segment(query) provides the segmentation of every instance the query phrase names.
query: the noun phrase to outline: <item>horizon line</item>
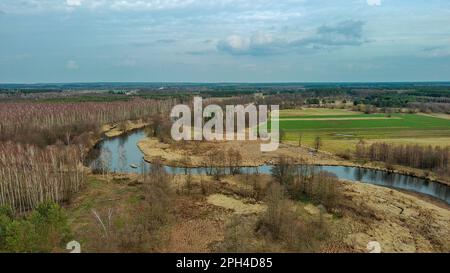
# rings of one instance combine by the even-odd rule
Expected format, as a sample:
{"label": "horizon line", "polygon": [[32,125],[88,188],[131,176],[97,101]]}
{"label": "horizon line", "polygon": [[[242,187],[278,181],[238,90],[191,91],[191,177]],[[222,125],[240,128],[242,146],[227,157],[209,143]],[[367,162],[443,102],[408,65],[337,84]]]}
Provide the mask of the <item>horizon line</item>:
{"label": "horizon line", "polygon": [[60,85],[75,84],[379,84],[386,83],[384,84],[411,83],[450,83],[450,80],[436,80],[434,81],[279,81],[255,82],[225,81],[210,82],[192,81],[91,81],[57,82],[33,82],[29,83],[11,82],[0,82],[0,85],[55,85],[62,84]]}

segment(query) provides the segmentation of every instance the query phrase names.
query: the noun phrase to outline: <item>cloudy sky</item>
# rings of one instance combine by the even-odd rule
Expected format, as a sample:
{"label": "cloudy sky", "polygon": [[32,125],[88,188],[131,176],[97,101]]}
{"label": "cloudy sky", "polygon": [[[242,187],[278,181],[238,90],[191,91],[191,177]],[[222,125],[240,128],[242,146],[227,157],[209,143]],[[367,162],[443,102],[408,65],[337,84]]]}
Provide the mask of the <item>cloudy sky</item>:
{"label": "cloudy sky", "polygon": [[431,81],[450,80],[450,1],[445,0],[204,0],[0,0],[0,83],[121,81],[220,82],[282,82],[286,81],[307,82],[342,81]]}

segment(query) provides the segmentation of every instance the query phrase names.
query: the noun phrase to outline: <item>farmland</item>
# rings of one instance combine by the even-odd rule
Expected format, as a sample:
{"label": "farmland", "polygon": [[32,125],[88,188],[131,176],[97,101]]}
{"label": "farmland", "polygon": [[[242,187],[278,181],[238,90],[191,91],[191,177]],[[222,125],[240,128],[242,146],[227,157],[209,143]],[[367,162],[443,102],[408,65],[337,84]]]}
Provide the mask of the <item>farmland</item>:
{"label": "farmland", "polygon": [[294,110],[281,111],[280,116],[280,128],[284,131],[283,140],[287,142],[299,142],[300,138],[303,145],[312,146],[315,138],[320,137],[323,142],[323,150],[335,153],[339,153],[349,150],[353,151],[357,143],[362,140],[369,142],[380,141],[398,144],[403,144],[412,143],[422,145],[444,145],[450,141],[450,121],[441,116],[437,117],[414,114],[366,114],[344,110],[323,109],[315,108],[316,109]]}

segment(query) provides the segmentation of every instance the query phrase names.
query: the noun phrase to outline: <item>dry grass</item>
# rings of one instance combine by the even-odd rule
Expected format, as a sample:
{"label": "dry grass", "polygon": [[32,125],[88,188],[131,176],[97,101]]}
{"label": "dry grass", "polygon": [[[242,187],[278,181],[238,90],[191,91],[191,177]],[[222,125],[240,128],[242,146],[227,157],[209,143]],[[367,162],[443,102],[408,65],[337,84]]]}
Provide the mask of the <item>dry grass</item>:
{"label": "dry grass", "polygon": [[445,119],[450,119],[450,114],[437,113],[433,113],[429,114],[420,113],[420,115],[422,115],[427,116],[440,118]]}
{"label": "dry grass", "polygon": [[[164,245],[167,238],[164,228],[169,224],[171,216],[167,209],[167,205],[161,199],[161,189],[149,188],[145,185],[136,184],[137,177],[133,176],[128,179],[113,180],[114,178],[105,179],[98,176],[91,176],[86,190],[78,195],[67,209],[74,234],[74,239],[82,244],[83,252],[157,252]],[[151,191],[158,192],[158,198],[154,198]]]}
{"label": "dry grass", "polygon": [[377,142],[383,142],[391,144],[410,144],[424,146],[439,146],[443,147],[448,146],[450,145],[450,137],[434,137],[430,138],[400,138],[384,139],[370,140],[366,142],[370,144]]}
{"label": "dry grass", "polygon": [[176,220],[168,231],[169,237],[168,244],[161,250],[165,252],[176,253],[186,252],[189,253],[204,253],[213,252],[215,243],[223,240],[225,229],[225,220],[229,217],[229,213],[225,210],[209,204],[202,197],[193,195],[187,196],[178,196],[175,201],[175,205],[173,211],[174,218]]}
{"label": "dry grass", "polygon": [[[364,141],[369,144],[377,142],[382,142],[390,144],[415,144],[423,146],[430,146],[428,145],[445,147],[450,145],[450,137],[444,137],[436,136],[438,137],[423,136],[417,135],[417,137],[407,136],[408,137],[386,138],[364,138]],[[325,136],[321,138],[323,143],[321,150],[335,154],[341,154],[349,151],[354,152],[357,144],[359,143],[360,139],[351,137],[339,139],[333,136]],[[302,141],[302,145],[312,148],[314,144],[314,140],[313,136],[304,135]],[[289,140],[286,142],[294,146],[298,144],[298,140]],[[294,133],[292,137],[295,137]]]}
{"label": "dry grass", "polygon": [[207,197],[207,202],[216,206],[231,210],[238,214],[256,214],[264,212],[267,209],[265,205],[259,204],[253,204],[245,203],[241,200],[221,194],[214,194]]}
{"label": "dry grass", "polygon": [[208,253],[213,251],[211,247],[214,242],[223,240],[224,227],[223,222],[212,219],[193,219],[175,224],[170,232],[170,241],[166,248],[163,249],[164,252],[177,253]]}

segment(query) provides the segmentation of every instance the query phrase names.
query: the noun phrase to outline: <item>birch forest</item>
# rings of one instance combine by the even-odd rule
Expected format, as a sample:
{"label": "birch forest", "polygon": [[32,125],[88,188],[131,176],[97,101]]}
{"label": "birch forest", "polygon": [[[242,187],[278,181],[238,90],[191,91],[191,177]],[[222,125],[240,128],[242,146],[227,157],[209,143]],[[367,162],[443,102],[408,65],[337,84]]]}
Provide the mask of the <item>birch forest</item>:
{"label": "birch forest", "polygon": [[169,111],[175,101],[169,100],[154,100],[136,99],[129,101],[112,102],[60,103],[40,103],[36,102],[16,103],[0,103],[0,206],[9,206],[15,213],[22,213],[35,208],[44,202],[51,201],[59,203],[68,201],[72,195],[81,189],[86,181],[85,169],[82,163],[93,137],[98,140],[101,126],[127,120],[148,119],[155,114]]}

